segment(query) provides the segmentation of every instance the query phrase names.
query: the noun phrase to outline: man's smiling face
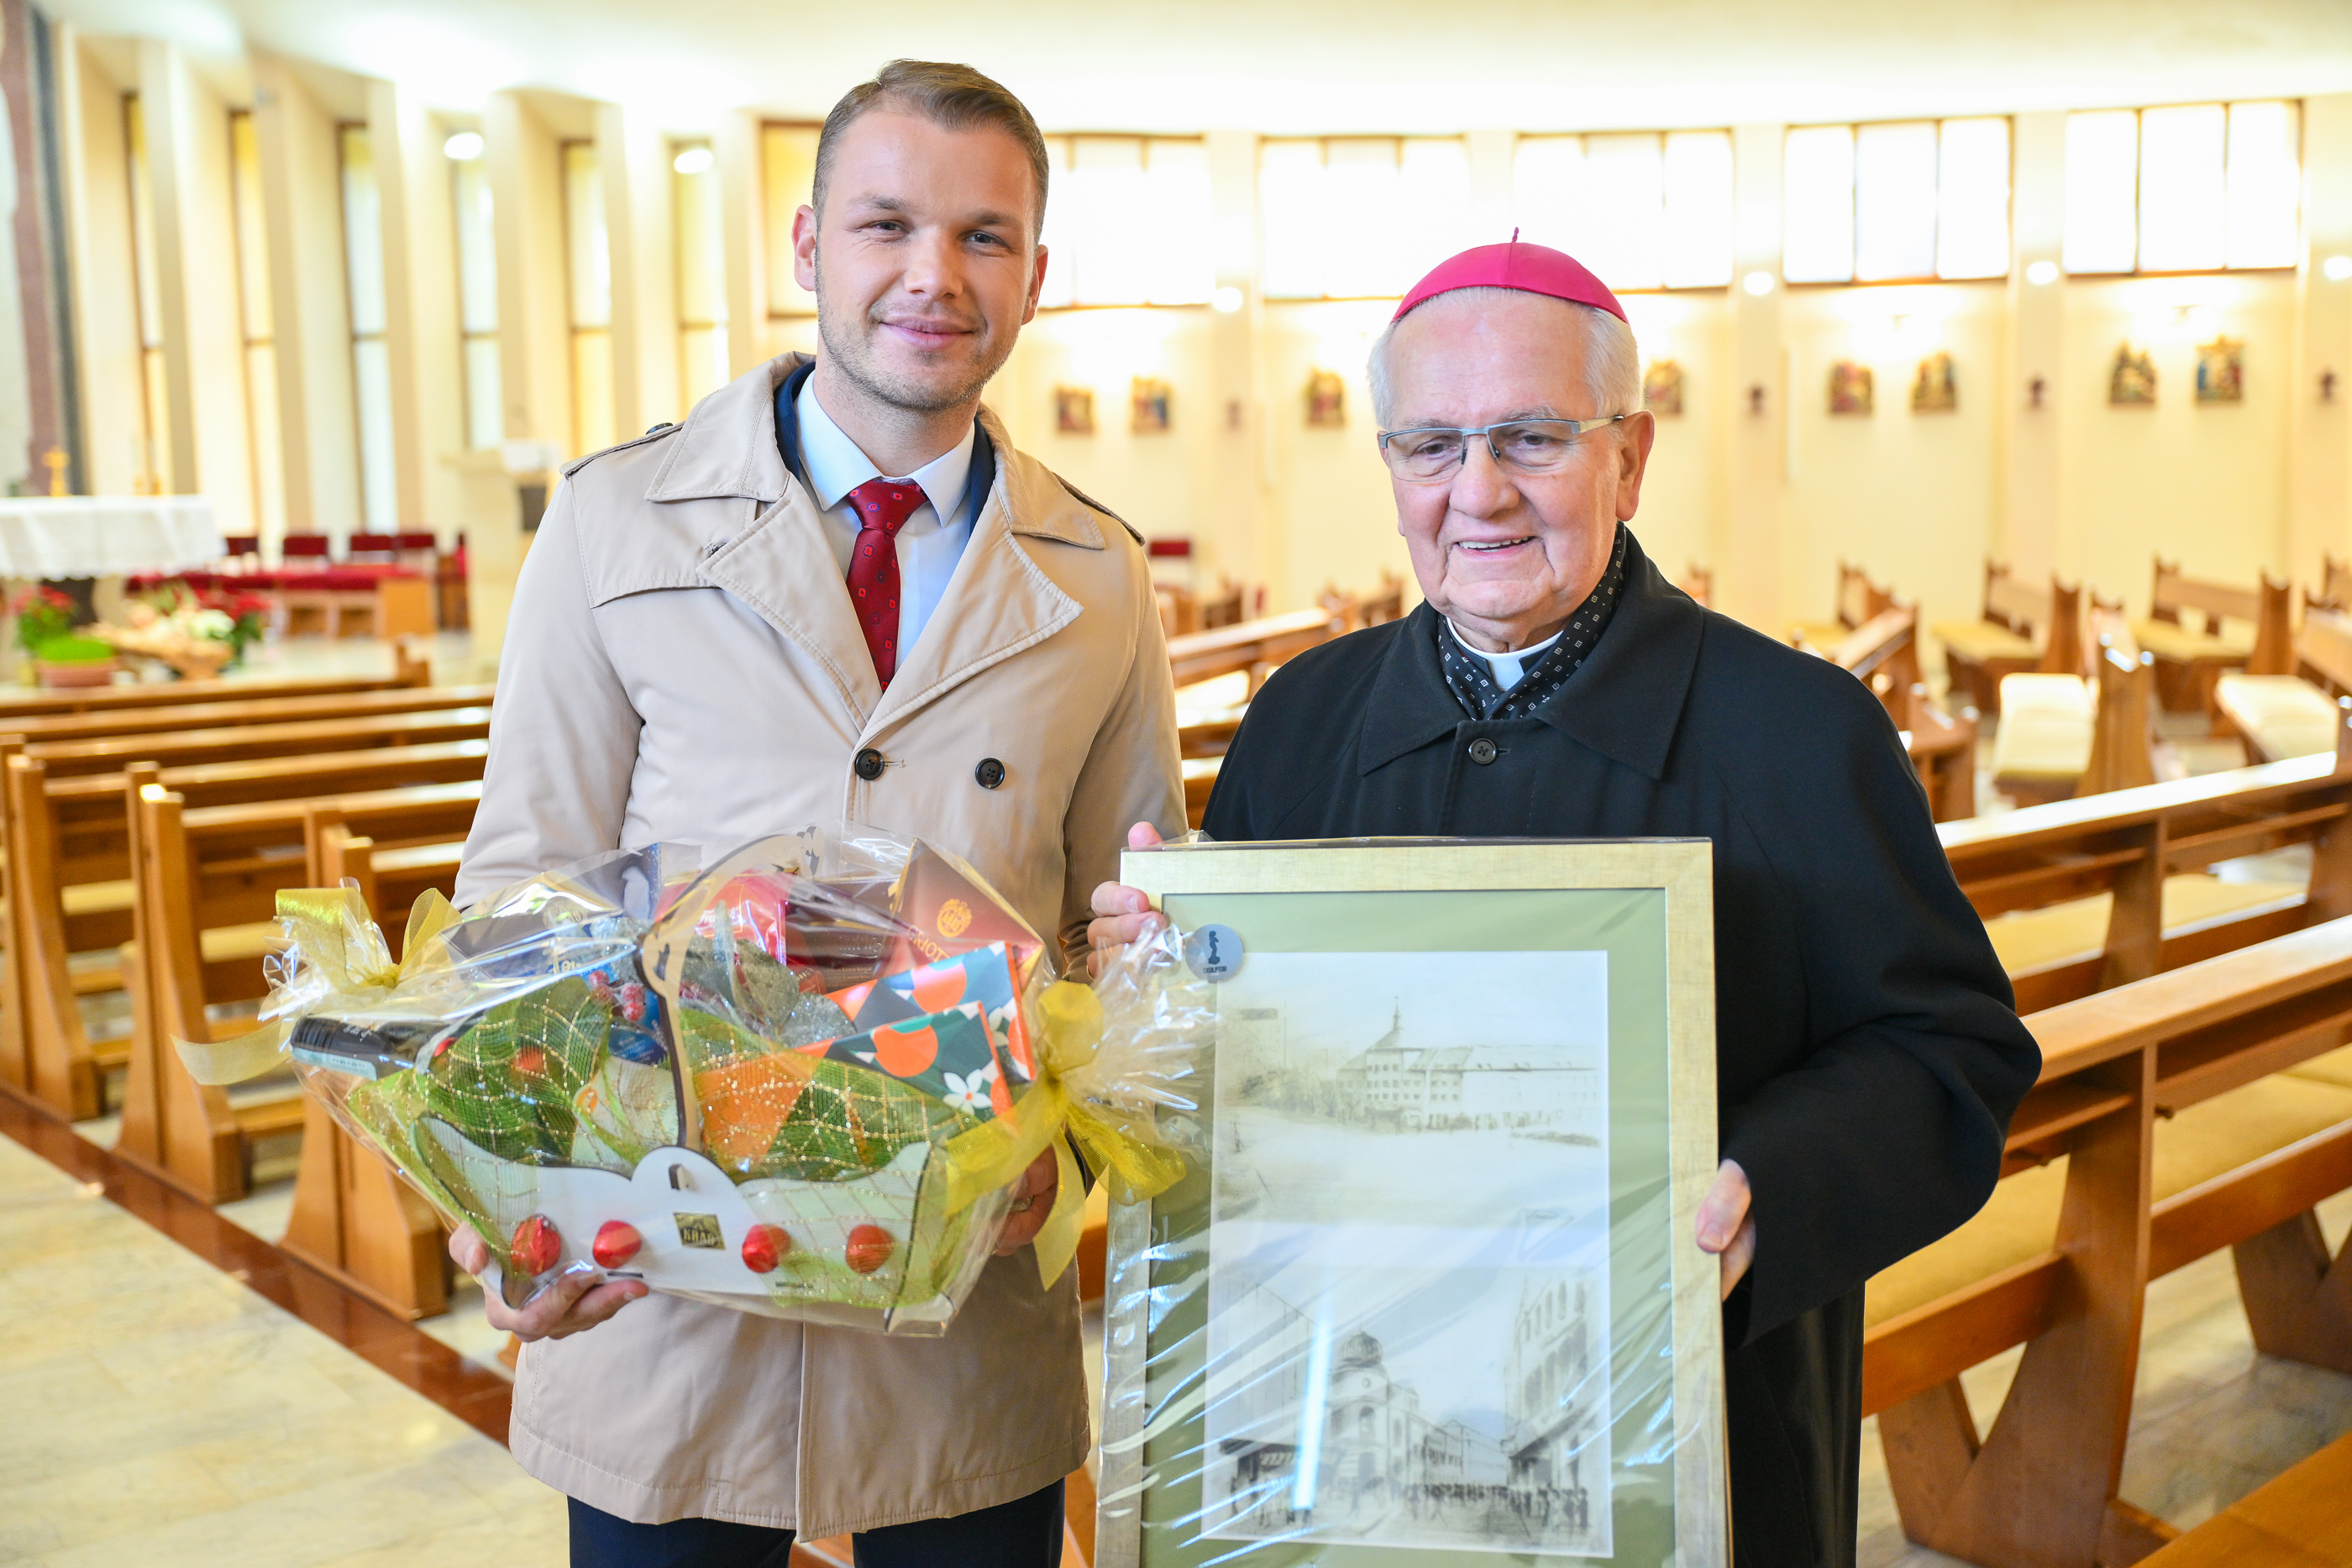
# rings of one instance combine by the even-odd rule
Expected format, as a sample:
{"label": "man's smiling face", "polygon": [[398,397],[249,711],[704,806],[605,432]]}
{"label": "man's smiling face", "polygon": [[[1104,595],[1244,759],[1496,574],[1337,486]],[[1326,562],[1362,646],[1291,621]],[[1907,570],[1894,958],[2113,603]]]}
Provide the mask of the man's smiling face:
{"label": "man's smiling face", "polygon": [[[1482,437],[1470,438],[1461,468],[1443,482],[1418,484],[1391,474],[1400,532],[1408,544],[1419,586],[1432,607],[1496,652],[1540,641],[1562,626],[1605,571],[1618,521],[1633,517],[1654,428],[1646,413],[1577,438],[1571,460],[1556,472],[1533,476],[1497,467]],[[1397,325],[1388,346],[1393,430],[1434,426],[1472,428],[1525,418],[1588,419],[1627,411],[1596,406],[1586,377],[1587,329],[1580,307],[1529,292],[1444,294],[1420,306]]]}
{"label": "man's smiling face", "polygon": [[1028,157],[1014,138],[991,126],[950,131],[919,116],[876,107],[845,130],[832,156],[823,213],[803,208],[795,222],[795,265],[801,283],[819,297],[819,328],[826,353],[860,392],[887,405],[920,413],[938,413],[972,401],[1013,348],[1019,328],[1034,316],[1046,255],[1035,243],[1040,199]]}

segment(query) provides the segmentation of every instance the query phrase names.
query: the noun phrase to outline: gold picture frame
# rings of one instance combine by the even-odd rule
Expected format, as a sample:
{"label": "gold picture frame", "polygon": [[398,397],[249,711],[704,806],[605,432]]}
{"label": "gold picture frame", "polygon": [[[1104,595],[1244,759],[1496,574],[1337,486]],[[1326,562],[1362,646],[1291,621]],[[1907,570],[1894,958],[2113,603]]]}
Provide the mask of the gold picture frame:
{"label": "gold picture frame", "polygon": [[1643,378],[1643,406],[1657,418],[1679,417],[1684,412],[1684,372],[1678,362],[1671,359],[1658,359],[1651,361],[1644,369]]}
{"label": "gold picture frame", "polygon": [[1172,423],[1172,391],[1168,381],[1155,377],[1136,376],[1131,382],[1131,433],[1138,434],[1165,434],[1171,430]]}
{"label": "gold picture frame", "polygon": [[2158,373],[2151,353],[2126,341],[2118,346],[2111,368],[2108,400],[2111,406],[2128,407],[2153,407],[2158,400]]}
{"label": "gold picture frame", "polygon": [[[1268,1567],[1405,1548],[1429,1568],[1491,1568],[1500,1552],[1574,1551],[1590,1562],[1715,1567],[1729,1561],[1718,1265],[1693,1239],[1696,1212],[1717,1171],[1711,846],[1700,840],[1462,841],[1395,840],[1173,846],[1126,854],[1121,872],[1199,944],[1217,928],[1219,1034],[1200,1085],[1205,1156],[1176,1188],[1110,1212],[1097,1565],[1108,1568],[1189,1568],[1209,1560]],[[1547,1382],[1516,1411],[1513,1391],[1557,1355],[1529,1361],[1531,1280],[1547,1302],[1567,1288],[1525,1271],[1528,1242],[1488,1242],[1523,1270],[1515,1285],[1471,1285],[1449,1264],[1439,1291],[1398,1286],[1382,1261],[1376,1291],[1341,1284],[1315,1298],[1311,1330],[1283,1331],[1284,1281],[1220,1228],[1255,1235],[1286,1223],[1258,1160],[1336,1148],[1323,1187],[1374,1217],[1334,1224],[1410,1224],[1389,1194],[1358,1190],[1360,1170],[1425,1185],[1433,1156],[1450,1173],[1507,1171],[1522,1182],[1553,1146],[1582,1144],[1607,1198],[1575,1222],[1599,1236],[1598,1323],[1587,1325],[1589,1274],[1575,1286],[1578,1345],[1592,1328],[1595,1366],[1672,1364],[1672,1378],[1570,1395]],[[1600,1052],[1600,1076],[1579,1111],[1601,1140],[1525,1107],[1555,1103],[1530,1092],[1544,1046],[1512,1045],[1510,1098],[1476,1098],[1477,1048],[1434,1046],[1394,1074],[1417,1019],[1475,1032],[1536,996],[1565,1018],[1588,1006],[1606,1022],[1577,1050]],[[1502,1297],[1517,1291],[1499,1337],[1461,1330],[1375,1336],[1405,1301]],[[1339,1451],[1378,1402],[1381,1432],[1426,1429],[1427,1441],[1379,1477],[1392,1503],[1376,1518],[1362,1513],[1365,1457]],[[1540,1219],[1546,1238],[1572,1228],[1556,1183],[1540,1181],[1549,1209],[1472,1201],[1461,1233],[1492,1238]],[[1261,1139],[1267,1117],[1319,1117],[1311,1136]],[[1388,1032],[1352,1056],[1311,1043],[1385,1025]],[[1598,990],[1563,990],[1542,982],[1554,970],[1606,976]],[[1448,1204],[1493,1176],[1448,1176]],[[1462,1375],[1428,1375],[1433,1357],[1462,1357]],[[1524,988],[1478,984],[1497,972],[1528,977]],[[1233,1215],[1229,1193],[1268,1194]],[[1265,1390],[1279,1386],[1295,1403],[1269,1407]]]}
{"label": "gold picture frame", "polygon": [[1910,406],[1914,413],[1956,412],[1958,404],[1954,361],[1948,351],[1938,350],[1923,358],[1916,367],[1910,394]]}
{"label": "gold picture frame", "polygon": [[1054,390],[1056,432],[1067,435],[1091,435],[1096,433],[1095,399],[1093,389],[1085,386],[1057,385]]}
{"label": "gold picture frame", "polygon": [[2244,340],[2218,335],[2213,340],[2197,346],[2196,401],[2200,403],[2233,403],[2244,401],[2243,365]]}
{"label": "gold picture frame", "polygon": [[1851,360],[1840,360],[1832,363],[1829,371],[1827,404],[1828,412],[1832,416],[1871,415],[1874,411],[1874,374],[1871,367]]}
{"label": "gold picture frame", "polygon": [[1344,428],[1347,423],[1345,382],[1337,371],[1318,369],[1310,371],[1304,394],[1306,425],[1311,428]]}

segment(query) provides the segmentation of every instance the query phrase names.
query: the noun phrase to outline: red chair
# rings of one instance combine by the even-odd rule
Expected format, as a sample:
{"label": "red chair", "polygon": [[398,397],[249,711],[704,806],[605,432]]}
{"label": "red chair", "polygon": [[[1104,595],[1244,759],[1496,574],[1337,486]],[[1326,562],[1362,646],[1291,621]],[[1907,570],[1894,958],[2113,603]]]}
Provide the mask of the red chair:
{"label": "red chair", "polygon": [[284,565],[290,570],[323,570],[327,565],[331,553],[330,538],[322,533],[289,533],[282,541],[281,553]]}
{"label": "red chair", "polygon": [[259,540],[257,535],[225,536],[222,570],[233,572],[247,571],[259,564]]}
{"label": "red chair", "polygon": [[349,562],[390,564],[396,559],[398,551],[397,536],[390,534],[355,533],[348,538],[344,559]]}

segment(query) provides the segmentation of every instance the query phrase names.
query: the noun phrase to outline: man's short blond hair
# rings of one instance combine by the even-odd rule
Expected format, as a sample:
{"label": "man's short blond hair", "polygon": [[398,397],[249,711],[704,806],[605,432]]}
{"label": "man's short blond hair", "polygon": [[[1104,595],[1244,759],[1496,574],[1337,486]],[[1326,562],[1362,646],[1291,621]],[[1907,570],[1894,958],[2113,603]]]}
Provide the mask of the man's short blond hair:
{"label": "man's short blond hair", "polygon": [[[1641,370],[1637,343],[1628,323],[1611,312],[1573,301],[1556,302],[1580,314],[1585,329],[1585,380],[1594,405],[1591,417],[1608,417],[1639,411],[1643,407]],[[1367,376],[1376,422],[1383,428],[1390,428],[1394,399],[1388,360],[1393,334],[1400,322],[1392,321],[1373,342],[1367,361]],[[1432,298],[1449,298],[1465,295],[1483,299],[1528,292],[1486,285],[1449,291]]]}
{"label": "man's short blond hair", "polygon": [[1029,160],[1036,189],[1031,238],[1034,244],[1042,229],[1051,168],[1045,141],[1025,105],[1006,88],[966,64],[898,59],[887,63],[874,78],[845,92],[827,116],[818,138],[811,205],[821,217],[837,140],[865,113],[879,108],[910,112],[950,131],[989,127],[1003,131],[1020,145]]}

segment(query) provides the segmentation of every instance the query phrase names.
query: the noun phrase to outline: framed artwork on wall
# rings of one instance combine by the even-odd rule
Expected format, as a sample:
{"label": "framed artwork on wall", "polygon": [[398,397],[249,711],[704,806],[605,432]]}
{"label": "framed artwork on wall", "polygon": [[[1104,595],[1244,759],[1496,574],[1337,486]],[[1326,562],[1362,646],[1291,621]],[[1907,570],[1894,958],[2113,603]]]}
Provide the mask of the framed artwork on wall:
{"label": "framed artwork on wall", "polygon": [[1704,841],[1395,841],[1179,846],[1127,854],[1121,879],[1150,893],[1187,940],[1215,1030],[1192,1110],[1205,1157],[1160,1197],[1113,1208],[1109,1242],[1103,1456],[1096,1561],[1105,1568],[1486,1568],[1528,1553],[1601,1564],[1719,1568],[1727,1562],[1718,1266],[1690,1239],[1695,1212],[1716,1167],[1710,847]]}
{"label": "framed artwork on wall", "polygon": [[2201,403],[2243,402],[2243,340],[2219,335],[2213,341],[2197,346],[2196,400]]}
{"label": "framed artwork on wall", "polygon": [[1874,377],[1871,368],[1850,360],[1840,360],[1832,365],[1829,377],[1828,411],[1832,415],[1870,415],[1874,410]]}
{"label": "framed artwork on wall", "polygon": [[1346,422],[1344,380],[1335,371],[1318,369],[1310,371],[1305,392],[1306,423],[1312,428],[1344,428]]}
{"label": "framed artwork on wall", "polygon": [[1056,431],[1062,434],[1090,435],[1096,433],[1093,390],[1086,387],[1057,385],[1054,390]]}
{"label": "framed artwork on wall", "polygon": [[1684,371],[1675,360],[1654,360],[1644,369],[1643,382],[1643,406],[1654,415],[1660,417],[1679,417],[1683,411]]}
{"label": "framed artwork on wall", "polygon": [[1955,412],[1957,408],[1957,391],[1953,361],[1948,351],[1939,350],[1922,359],[1916,369],[1911,391],[1910,403],[1913,413]]}
{"label": "framed artwork on wall", "polygon": [[2152,406],[2157,402],[2158,375],[2151,353],[2126,341],[2118,347],[2111,369],[2108,401],[2112,406],[2140,407]]}
{"label": "framed artwork on wall", "polygon": [[1131,432],[1139,434],[1167,433],[1171,427],[1171,388],[1166,381],[1159,378],[1139,376],[1132,379],[1131,387]]}

